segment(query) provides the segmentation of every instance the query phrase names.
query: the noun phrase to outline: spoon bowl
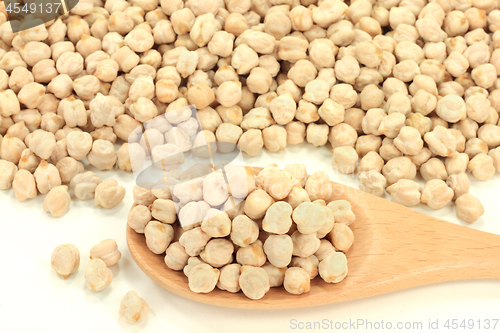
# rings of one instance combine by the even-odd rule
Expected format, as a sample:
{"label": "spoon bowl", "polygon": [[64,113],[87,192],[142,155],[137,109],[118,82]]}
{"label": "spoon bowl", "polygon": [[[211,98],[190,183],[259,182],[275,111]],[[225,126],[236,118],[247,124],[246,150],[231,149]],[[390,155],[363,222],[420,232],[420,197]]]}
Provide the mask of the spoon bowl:
{"label": "spoon bowl", "polygon": [[500,236],[461,226],[426,215],[387,200],[354,189],[344,185],[332,182],[334,189],[334,200],[344,199],[350,202],[357,220],[350,226],[356,238],[351,248],[346,254],[348,263],[348,274],[344,280],[337,284],[326,283],[319,276],[312,280],[310,292],[300,295],[289,294],[283,287],[273,288],[260,300],[249,300],[242,292],[230,293],[216,288],[208,294],[196,294],[189,289],[187,277],[182,272],[169,269],[164,262],[164,255],[153,254],[146,245],[145,237],[127,226],[127,241],[132,256],[140,268],[155,282],[166,289],[178,295],[198,302],[225,307],[252,309],[276,309],[306,307],[346,301],[444,281],[479,278],[500,278]]}

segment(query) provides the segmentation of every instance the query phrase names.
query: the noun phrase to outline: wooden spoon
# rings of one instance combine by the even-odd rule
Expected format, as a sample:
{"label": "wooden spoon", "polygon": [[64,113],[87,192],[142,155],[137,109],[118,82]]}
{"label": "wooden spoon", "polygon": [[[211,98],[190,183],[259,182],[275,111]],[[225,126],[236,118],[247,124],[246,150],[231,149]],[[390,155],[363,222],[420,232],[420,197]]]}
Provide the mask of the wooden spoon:
{"label": "wooden spoon", "polygon": [[351,226],[355,236],[354,244],[348,252],[348,276],[338,284],[326,284],[319,276],[311,281],[311,288],[309,292],[299,296],[289,294],[282,287],[272,288],[261,300],[250,300],[241,292],[235,294],[217,289],[207,294],[196,294],[189,289],[187,277],[180,271],[174,271],[168,268],[163,261],[165,255],[155,255],[147,248],[144,235],[138,234],[127,225],[127,241],[132,256],[140,268],[154,281],[169,291],[192,300],[213,305],[235,308],[256,309],[273,309],[306,307],[345,301],[382,294],[418,286],[453,280],[480,278],[500,278],[500,236],[461,226],[426,215],[392,202],[334,182],[334,200],[344,199],[350,201],[357,220]]}

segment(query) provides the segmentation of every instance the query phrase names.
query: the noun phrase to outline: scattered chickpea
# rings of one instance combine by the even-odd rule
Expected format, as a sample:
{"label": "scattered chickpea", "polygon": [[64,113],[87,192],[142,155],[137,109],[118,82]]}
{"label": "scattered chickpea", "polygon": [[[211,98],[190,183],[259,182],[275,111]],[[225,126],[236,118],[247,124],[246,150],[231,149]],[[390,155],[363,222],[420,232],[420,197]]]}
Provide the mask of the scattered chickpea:
{"label": "scattered chickpea", "polygon": [[478,218],[484,214],[484,209],[480,201],[475,197],[467,193],[465,193],[457,198],[455,202],[456,208],[456,213],[459,218],[469,223],[475,222]]}
{"label": "scattered chickpea", "polygon": [[117,243],[112,239],[107,239],[93,246],[90,250],[90,259],[99,259],[103,260],[108,267],[113,265],[117,263],[121,258],[121,254],[117,247]]}
{"label": "scattered chickpea", "polygon": [[56,247],[53,252],[51,258],[51,266],[63,279],[67,279],[70,275],[74,274],[78,270],[80,263],[80,254],[78,250],[75,245],[69,244],[64,244]]}
{"label": "scattered chickpea", "polygon": [[124,187],[118,185],[118,181],[111,179],[100,183],[96,186],[95,191],[95,206],[101,206],[107,209],[113,208],[119,204],[124,199],[126,191]]}
{"label": "scattered chickpea", "polygon": [[111,284],[113,277],[112,271],[108,268],[103,260],[99,259],[91,259],[87,265],[85,273],[85,284],[88,289],[95,291],[101,291],[107,288]]}
{"label": "scattered chickpea", "polygon": [[148,317],[149,311],[149,307],[147,303],[141,298],[138,295],[135,291],[131,290],[124,296],[120,303],[119,316],[125,321],[129,323],[134,323],[143,320]]}

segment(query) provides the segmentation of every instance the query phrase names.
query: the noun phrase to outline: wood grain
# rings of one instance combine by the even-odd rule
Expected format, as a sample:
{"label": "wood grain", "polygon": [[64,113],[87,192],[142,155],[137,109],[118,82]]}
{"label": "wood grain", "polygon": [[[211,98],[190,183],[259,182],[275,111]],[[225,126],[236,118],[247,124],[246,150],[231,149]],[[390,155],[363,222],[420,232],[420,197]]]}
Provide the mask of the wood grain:
{"label": "wood grain", "polygon": [[200,302],[224,307],[254,309],[272,309],[306,307],[339,302],[382,294],[418,286],[453,280],[481,278],[500,278],[500,236],[479,231],[434,218],[386,200],[334,182],[334,200],[343,199],[350,200],[357,221],[351,226],[355,236],[354,244],[347,254],[349,271],[347,277],[340,284],[327,284],[319,277],[312,280],[310,292],[299,296],[289,294],[282,288],[273,288],[260,300],[251,300],[244,296],[241,292],[234,294],[216,289],[208,294],[196,294],[189,290],[187,280],[184,273],[171,270],[164,264],[164,255],[155,255],[146,246],[144,235],[137,233],[127,226],[127,241],[132,256],[140,268],[153,280],[166,289],[183,297]]}

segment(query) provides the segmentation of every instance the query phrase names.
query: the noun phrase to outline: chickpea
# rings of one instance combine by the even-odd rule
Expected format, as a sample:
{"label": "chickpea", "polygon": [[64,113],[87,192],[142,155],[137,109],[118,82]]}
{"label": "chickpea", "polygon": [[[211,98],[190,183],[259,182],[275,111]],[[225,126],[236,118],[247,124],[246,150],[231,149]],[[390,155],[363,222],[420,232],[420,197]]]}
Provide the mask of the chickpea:
{"label": "chickpea", "polygon": [[286,267],[290,264],[292,257],[293,246],[293,242],[290,236],[285,234],[286,235],[272,235],[267,238],[264,244],[263,248],[269,262],[274,266],[278,268]]}
{"label": "chickpea", "polygon": [[257,156],[261,150],[264,145],[264,143],[261,130],[255,129],[250,129],[242,134],[238,142],[238,146],[240,147],[241,151],[246,153],[250,156]]}
{"label": "chickpea", "polygon": [[471,170],[474,177],[478,179],[484,181],[490,179],[494,174],[496,170],[494,166],[494,162],[492,157],[484,153],[479,153],[473,157],[470,161],[468,165],[468,169]]}
{"label": "chickpea", "polygon": [[319,274],[325,282],[330,283],[338,283],[342,281],[347,274],[347,260],[344,253],[340,252],[334,252],[322,260],[319,264],[318,268]]}
{"label": "chickpea", "polygon": [[334,168],[335,168],[342,173],[346,174],[350,174],[354,173],[358,159],[358,154],[354,148],[347,146],[341,146],[343,147],[338,147],[333,150],[333,154],[332,161]]}
{"label": "chickpea", "polygon": [[489,109],[491,104],[487,97],[482,94],[473,94],[467,98],[465,103],[467,111],[467,117],[479,123],[483,123],[488,117]]}
{"label": "chickpea", "polygon": [[462,195],[469,192],[470,183],[467,175],[464,171],[462,173],[450,175],[446,181],[446,184],[454,191],[454,195],[453,200],[455,200]]}
{"label": "chickpea", "polygon": [[360,189],[368,193],[378,196],[383,196],[385,189],[387,185],[387,182],[384,176],[378,171],[374,169],[369,169],[371,170],[360,172],[359,175]]}
{"label": "chickpea", "polygon": [[310,291],[310,276],[307,271],[300,267],[291,267],[286,270],[283,284],[286,291],[292,294],[299,295]]}
{"label": "chickpea", "polygon": [[[183,270],[187,263],[189,257],[182,246],[179,242],[174,242],[167,248],[166,255],[164,260],[166,264],[170,269],[177,270]],[[209,288],[208,292],[214,288],[218,278],[218,274],[218,270],[216,270],[217,276],[213,278],[216,281],[210,282],[210,286],[213,283],[213,287]],[[194,280],[196,281],[200,276],[195,275]],[[190,283],[190,289],[194,291],[192,287],[192,283]],[[208,264],[204,264],[211,268]],[[189,281],[192,282],[192,280]]]}
{"label": "chickpea", "polygon": [[307,127],[306,138],[307,142],[311,143],[313,146],[318,147],[325,145],[328,140],[329,130],[329,129],[328,125],[324,124],[309,123]]}
{"label": "chickpea", "polygon": [[68,186],[55,186],[48,192],[45,198],[43,203],[43,207],[44,211],[48,212],[54,217],[60,217],[64,215],[68,210],[71,202],[71,198],[68,192]]}
{"label": "chickpea", "polygon": [[272,152],[276,152],[285,149],[286,145],[287,135],[285,128],[277,125],[272,125],[262,131],[264,144],[267,149]]}
{"label": "chickpea", "polygon": [[396,157],[396,158],[389,160],[383,168],[382,170],[383,174],[386,178],[389,185],[396,183],[399,179],[406,179],[413,180],[416,175],[416,167],[411,160],[407,157]]}
{"label": "chickpea", "polygon": [[429,148],[433,153],[437,155],[446,157],[451,155],[456,148],[456,140],[454,136],[450,132],[448,129],[442,126],[436,126],[432,132],[429,132],[424,135],[424,141],[428,144]]}
{"label": "chickpea", "polygon": [[95,206],[101,206],[107,209],[113,208],[119,204],[124,199],[126,191],[124,187],[118,185],[118,181],[111,179],[105,181],[98,184],[95,190]]}
{"label": "chickpea", "polygon": [[433,179],[427,182],[422,192],[421,202],[426,203],[430,208],[434,209],[438,209],[442,208],[452,201],[454,194],[453,190],[447,186],[443,180],[439,179]]}
{"label": "chickpea", "polygon": [[423,147],[423,141],[418,130],[412,127],[408,126],[403,126],[400,131],[398,135],[393,142],[396,147],[403,153],[409,155],[415,155],[419,153]]}
{"label": "chickpea", "polygon": [[256,241],[258,237],[259,233],[259,228],[257,224],[251,219],[244,215],[238,215],[233,219],[232,223],[232,227],[230,236],[233,243],[241,247],[245,247]]}
{"label": "chickpea", "polygon": [[119,316],[125,321],[129,323],[134,323],[140,321],[148,317],[149,311],[149,307],[147,303],[141,298],[138,295],[135,291],[131,290],[124,296],[120,303]]}
{"label": "chickpea", "polygon": [[305,235],[300,233],[299,231],[295,231],[291,236],[293,243],[293,256],[308,257],[314,254],[318,250],[320,245],[320,241],[317,237],[315,233]]}
{"label": "chickpea", "polygon": [[267,273],[263,268],[259,267],[254,267],[246,265],[243,265],[241,269],[241,274],[239,278],[239,284],[243,292],[248,298],[256,300],[256,299],[260,299],[268,292],[270,288],[269,277]]}
{"label": "chickpea", "polygon": [[27,148],[23,141],[16,137],[12,137],[6,134],[1,143],[0,148],[0,154],[1,158],[5,160],[13,163],[18,164],[21,158],[22,152]]}
{"label": "chickpea", "polygon": [[221,268],[220,273],[219,280],[217,286],[219,289],[224,290],[231,292],[236,293],[241,289],[239,285],[239,279],[240,275],[241,265],[237,264],[230,264]]}
{"label": "chickpea", "polygon": [[387,101],[385,105],[385,110],[389,115],[393,113],[400,113],[406,116],[409,116],[412,110],[411,99],[407,95],[400,93],[393,93]]}
{"label": "chickpea", "polygon": [[370,151],[364,155],[360,160],[357,169],[359,173],[364,172],[371,170],[374,170],[378,172],[381,172],[384,165],[384,161],[376,151]]}
{"label": "chickpea", "polygon": [[328,176],[329,175],[322,171],[317,171],[312,174],[308,177],[305,185],[305,189],[309,196],[310,200],[315,201],[313,200],[322,199],[326,201],[332,196],[333,189],[332,185]]}
{"label": "chickpea", "polygon": [[249,90],[253,93],[264,94],[268,92],[272,82],[272,77],[266,68],[256,67],[251,70],[249,77],[248,77],[246,82]]}
{"label": "chickpea", "polygon": [[270,206],[274,203],[274,199],[262,189],[257,189],[249,194],[245,202],[244,206],[244,210],[246,215],[253,219],[259,219],[264,217],[266,213]]}
{"label": "chickpea", "polygon": [[354,147],[355,144],[358,138],[358,135],[355,129],[350,125],[345,123],[341,123],[332,127],[329,134],[328,139],[331,144],[333,149],[343,146],[350,146]]}
{"label": "chickpea", "polygon": [[56,247],[52,253],[51,260],[51,266],[57,273],[60,276],[64,279],[67,279],[70,275],[74,274],[78,270],[80,263],[80,254],[78,250],[75,245],[69,244],[64,244]]}
{"label": "chickpea", "polygon": [[86,287],[94,291],[101,291],[108,287],[111,284],[113,277],[112,271],[108,268],[103,260],[99,259],[91,259],[88,264],[85,273],[85,283]]}
{"label": "chickpea", "polygon": [[404,126],[406,117],[400,113],[392,113],[392,114],[384,116],[381,120],[377,131],[389,138],[393,138],[397,137],[400,131]]}
{"label": "chickpea", "polygon": [[449,175],[457,174],[461,173],[466,172],[469,161],[469,156],[465,153],[461,153],[455,152],[454,154],[446,158],[445,161],[446,170]]}
{"label": "chickpea", "polygon": [[87,156],[90,151],[92,147],[92,138],[90,134],[83,132],[74,131],[68,134],[66,138],[67,147],[69,156],[73,157],[75,160],[79,161],[83,159]]}
{"label": "chickpea", "polygon": [[107,239],[94,246],[90,249],[90,259],[100,259],[104,261],[108,267],[113,265],[117,263],[121,258],[121,254],[117,247],[117,243],[112,239]]}
{"label": "chickpea", "polygon": [[263,248],[262,241],[258,240],[248,246],[240,248],[237,252],[236,257],[237,262],[242,265],[247,265],[256,267],[260,267],[264,265],[266,261],[266,255]]}

